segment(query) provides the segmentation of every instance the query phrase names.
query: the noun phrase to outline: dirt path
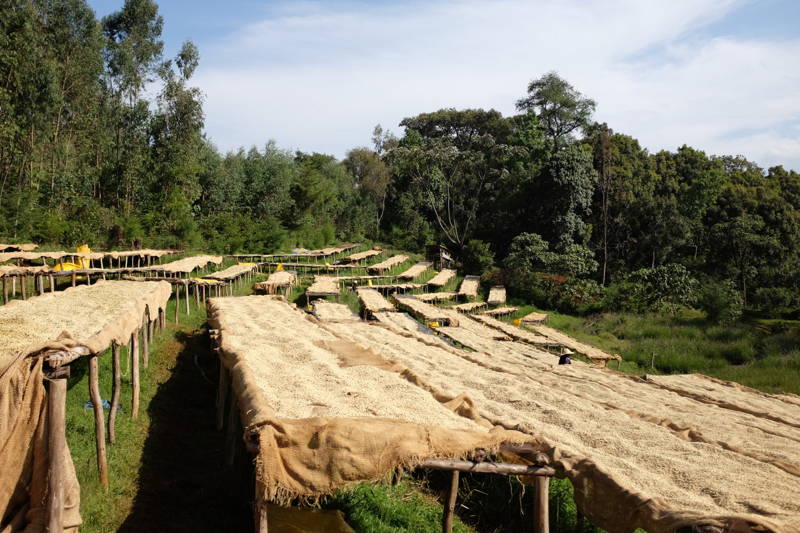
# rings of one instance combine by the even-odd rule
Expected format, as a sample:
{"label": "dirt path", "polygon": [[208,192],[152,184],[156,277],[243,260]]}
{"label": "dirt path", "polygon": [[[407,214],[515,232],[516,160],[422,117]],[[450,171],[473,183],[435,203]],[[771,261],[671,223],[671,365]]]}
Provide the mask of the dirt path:
{"label": "dirt path", "polygon": [[205,330],[185,330],[177,333],[176,338],[165,343],[158,352],[156,375],[159,386],[148,408],[151,425],[145,443],[139,477],[139,488],[130,514],[118,530],[124,532],[158,531],[165,532],[248,531],[251,526],[245,479],[240,479],[241,475],[223,467],[223,434],[214,428],[215,385],[217,378],[217,363],[209,348],[209,342]]}

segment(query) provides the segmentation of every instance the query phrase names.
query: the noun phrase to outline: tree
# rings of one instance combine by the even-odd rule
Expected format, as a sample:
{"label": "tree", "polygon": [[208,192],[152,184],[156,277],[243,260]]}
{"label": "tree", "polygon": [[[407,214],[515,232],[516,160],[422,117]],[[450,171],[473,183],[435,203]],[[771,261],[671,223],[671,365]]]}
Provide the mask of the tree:
{"label": "tree", "polygon": [[147,103],[141,99],[145,84],[152,80],[162,56],[163,43],[160,39],[164,20],[158,13],[158,6],[151,0],[125,0],[122,9],[103,18],[102,23],[104,32],[107,38],[106,55],[107,72],[104,80],[108,96],[107,105],[109,118],[115,131],[113,139],[112,158],[105,173],[106,189],[118,193],[118,203],[126,214],[130,213],[138,199],[145,195],[147,154],[147,123],[150,117]]}
{"label": "tree", "polygon": [[511,131],[510,125],[497,111],[444,109],[434,113],[428,113],[405,119],[400,123],[408,129],[399,146],[391,151],[387,157],[399,185],[407,189],[400,193],[407,199],[420,202],[420,206],[439,229],[445,239],[459,252],[473,235],[482,209],[491,198],[494,185],[502,182],[508,173],[506,163],[523,151],[505,143],[505,138]]}
{"label": "tree", "polygon": [[536,114],[551,138],[559,145],[563,144],[575,130],[586,127],[589,123],[596,106],[594,101],[585,97],[555,72],[550,72],[539,78],[531,81],[528,86],[528,96],[517,101],[516,105],[518,110],[523,111],[533,110]]}
{"label": "tree", "polygon": [[551,160],[547,170],[544,194],[548,199],[545,211],[549,216],[548,236],[558,249],[563,250],[576,243],[585,243],[589,239],[588,228],[585,218],[591,211],[591,205],[597,174],[593,167],[591,149],[584,145],[570,145],[556,153]]}
{"label": "tree", "polygon": [[391,174],[388,167],[379,156],[377,152],[364,148],[355,148],[349,151],[343,163],[345,167],[355,180],[355,186],[362,191],[374,207],[375,227],[375,237],[379,237],[381,221],[386,211],[386,200],[391,182]]}

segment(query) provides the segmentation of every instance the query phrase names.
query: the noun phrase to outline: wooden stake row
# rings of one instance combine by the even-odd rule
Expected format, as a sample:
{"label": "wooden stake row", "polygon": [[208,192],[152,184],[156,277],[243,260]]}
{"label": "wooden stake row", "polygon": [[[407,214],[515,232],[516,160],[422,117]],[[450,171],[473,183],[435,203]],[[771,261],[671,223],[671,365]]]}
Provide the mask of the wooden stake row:
{"label": "wooden stake row", "polygon": [[[66,387],[69,367],[62,367],[52,372],[48,381],[48,412],[47,423],[49,470],[47,505],[47,517],[48,531],[62,531],[64,500],[64,464],[66,449],[65,416],[66,410]],[[108,488],[109,484],[106,439],[113,445],[116,441],[116,423],[121,391],[121,346],[114,341],[111,346],[112,356],[112,394],[107,423],[107,434],[99,382],[99,365],[98,354],[90,354],[88,362],[88,387],[95,423],[96,456],[99,481],[104,488]],[[159,309],[157,317],[151,317],[147,311],[143,318],[143,327],[136,329],[131,335],[128,345],[128,353],[130,360],[132,392],[131,417],[135,419],[139,415],[140,391],[139,358],[140,334],[143,353],[143,363],[147,368],[149,361],[149,348],[152,344],[156,326],[163,330],[166,324],[164,309]]]}

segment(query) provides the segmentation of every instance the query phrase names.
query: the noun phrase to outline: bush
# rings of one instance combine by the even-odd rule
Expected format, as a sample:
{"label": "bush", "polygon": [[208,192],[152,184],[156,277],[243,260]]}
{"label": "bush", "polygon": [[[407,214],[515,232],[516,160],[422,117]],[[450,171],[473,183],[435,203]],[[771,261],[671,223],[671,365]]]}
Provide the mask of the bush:
{"label": "bush", "polygon": [[461,257],[462,267],[465,273],[470,274],[481,274],[494,265],[494,254],[491,250],[489,244],[480,240],[472,239],[462,248]]}
{"label": "bush", "polygon": [[627,280],[641,286],[641,292],[637,295],[648,310],[658,311],[666,310],[674,314],[680,306],[691,303],[694,299],[697,286],[697,280],[691,276],[688,270],[682,264],[667,264],[652,268],[641,269],[630,274]]}
{"label": "bush", "polygon": [[743,312],[743,300],[740,292],[732,281],[728,280],[721,282],[710,282],[705,284],[699,292],[696,304],[702,310],[706,313],[708,320],[723,324],[729,324],[734,322],[740,318]]}
{"label": "bush", "polygon": [[778,316],[797,308],[800,303],[797,294],[793,291],[784,287],[762,287],[754,291],[749,303],[755,310],[769,316]]}
{"label": "bush", "polygon": [[504,280],[502,271],[499,267],[493,266],[484,271],[481,276],[481,283],[490,286],[504,285]]}

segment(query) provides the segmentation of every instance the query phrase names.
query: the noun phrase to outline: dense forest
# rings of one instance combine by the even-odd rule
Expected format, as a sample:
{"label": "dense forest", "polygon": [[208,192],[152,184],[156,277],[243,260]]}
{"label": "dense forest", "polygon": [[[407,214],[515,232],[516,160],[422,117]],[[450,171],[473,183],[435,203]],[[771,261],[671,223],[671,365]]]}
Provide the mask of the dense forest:
{"label": "dense forest", "polygon": [[186,41],[175,58],[163,57],[162,19],[153,0],[126,0],[120,10],[99,20],[84,0],[0,0],[0,239],[64,246],[86,243],[96,247],[165,246],[221,252],[267,252],[293,245],[319,246],[337,239],[379,242],[416,252],[444,244],[468,273],[482,273],[488,282],[503,280],[515,294],[545,306],[579,312],[612,309],[633,311],[666,310],[691,302],[719,320],[734,320],[745,310],[765,316],[788,316],[799,307],[800,174],[777,166],[766,170],[740,156],[711,156],[690,146],[650,154],[635,139],[592,120],[596,104],[555,73],[546,73],[520,89],[516,115],[506,116],[492,109],[443,109],[404,119],[401,138],[376,127],[370,147],[354,147],[342,161],[330,155],[286,152],[272,141],[222,155],[204,134],[203,95],[190,81],[201,57],[196,45]]}

